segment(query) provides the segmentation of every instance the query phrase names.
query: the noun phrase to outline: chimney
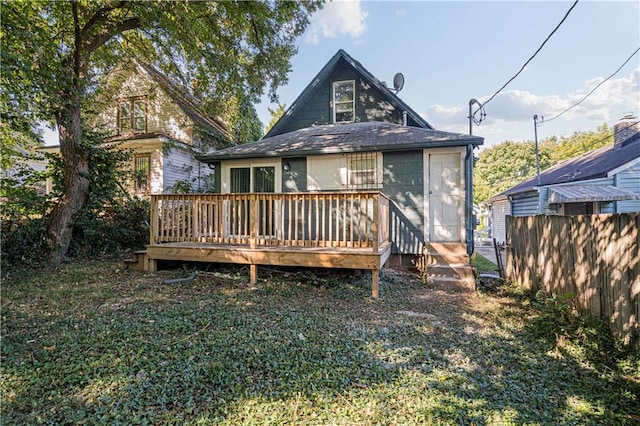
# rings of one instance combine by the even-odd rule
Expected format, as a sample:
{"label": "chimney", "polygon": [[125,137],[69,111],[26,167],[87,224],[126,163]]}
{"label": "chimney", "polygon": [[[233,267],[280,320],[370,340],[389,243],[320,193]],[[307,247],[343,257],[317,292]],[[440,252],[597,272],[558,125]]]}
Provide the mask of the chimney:
{"label": "chimney", "polygon": [[637,117],[632,113],[626,113],[623,117],[618,123],[614,125],[614,149],[617,149],[623,146],[623,143],[636,134],[640,132],[640,124]]}

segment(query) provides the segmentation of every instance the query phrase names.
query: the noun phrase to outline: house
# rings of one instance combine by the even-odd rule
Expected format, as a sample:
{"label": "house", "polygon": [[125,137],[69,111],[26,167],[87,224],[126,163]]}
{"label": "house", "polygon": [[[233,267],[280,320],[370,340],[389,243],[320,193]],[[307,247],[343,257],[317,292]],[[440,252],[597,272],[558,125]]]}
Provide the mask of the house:
{"label": "house", "polygon": [[[199,158],[220,168],[220,192],[285,192],[379,191],[388,196],[391,202],[391,232],[392,254],[413,256],[421,253],[424,242],[456,242],[468,244],[472,252],[473,236],[471,225],[469,175],[472,165],[472,149],[483,143],[479,137],[437,131],[384,84],[343,50],[339,50],[313,79],[261,141],[212,152]],[[262,178],[255,174],[255,169],[267,174],[269,181],[275,184],[268,188],[259,186]]]}
{"label": "house", "polygon": [[[132,195],[142,196],[174,191],[179,187],[184,192],[202,192],[211,190],[213,172],[211,168],[196,159],[196,155],[205,152],[213,147],[231,146],[233,139],[221,121],[206,114],[201,107],[201,102],[181,86],[164,75],[151,65],[136,60],[122,64],[110,73],[103,88],[104,94],[96,102],[96,115],[88,120],[93,127],[107,133],[106,143],[117,144],[118,148],[132,151],[131,169],[134,177],[129,189]],[[51,146],[40,149],[45,152],[59,153],[59,146]]]}
{"label": "house", "polygon": [[473,248],[471,180],[474,148],[484,143],[481,137],[437,131],[380,81],[343,50],[339,50],[319,72],[262,140],[210,152],[197,158],[216,169],[214,188],[216,193],[199,196],[152,195],[151,244],[147,247],[146,268],[154,271],[158,261],[179,259],[192,261],[241,263],[250,265],[251,281],[256,282],[256,265],[306,266],[363,269],[372,270],[372,293],[377,296],[378,271],[390,259],[405,264],[428,251],[434,258],[445,250],[457,262],[468,263],[468,255]]}
{"label": "house", "polygon": [[519,216],[528,216],[542,214],[575,215],[610,213],[640,212],[640,121],[630,113],[614,126],[614,143],[562,162],[540,173],[540,177],[533,177],[489,199],[485,203],[490,210],[493,236],[498,241],[506,241],[505,219],[506,215]]}

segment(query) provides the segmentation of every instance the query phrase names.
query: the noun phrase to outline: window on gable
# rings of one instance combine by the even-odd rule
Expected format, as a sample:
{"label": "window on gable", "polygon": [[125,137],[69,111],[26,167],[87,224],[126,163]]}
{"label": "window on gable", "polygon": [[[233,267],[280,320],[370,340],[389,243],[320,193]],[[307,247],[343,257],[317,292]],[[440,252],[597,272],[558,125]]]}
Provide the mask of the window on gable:
{"label": "window on gable", "polygon": [[136,192],[141,193],[148,193],[150,189],[150,178],[151,180],[150,171],[150,155],[139,155],[135,157],[134,162],[135,190]]}
{"label": "window on gable", "polygon": [[376,189],[380,187],[378,180],[377,154],[374,152],[368,152],[364,153],[356,153],[347,155],[348,175],[348,189]]}
{"label": "window on gable", "polygon": [[351,122],[355,121],[355,83],[354,79],[349,81],[339,81],[333,83],[333,113],[334,123],[338,123]]}
{"label": "window on gable", "polygon": [[146,104],[146,100],[139,98],[123,100],[119,103],[118,114],[118,127],[119,133],[128,133],[132,132],[137,133],[142,133],[146,132],[147,123]]}

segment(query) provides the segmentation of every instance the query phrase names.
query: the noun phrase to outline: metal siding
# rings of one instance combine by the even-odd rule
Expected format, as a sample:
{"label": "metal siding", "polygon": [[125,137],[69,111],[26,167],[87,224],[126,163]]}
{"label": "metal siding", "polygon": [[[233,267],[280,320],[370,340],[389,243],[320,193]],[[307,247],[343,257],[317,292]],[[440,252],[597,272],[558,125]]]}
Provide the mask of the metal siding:
{"label": "metal siding", "polygon": [[299,157],[295,158],[286,158],[282,160],[283,165],[289,162],[289,171],[282,170],[282,192],[303,192],[307,191],[307,164],[306,157]]}
{"label": "metal siding", "polygon": [[616,213],[615,209],[614,208],[614,202],[602,202],[601,204],[601,208],[600,213],[603,214],[611,214]]}
{"label": "metal siding", "polygon": [[512,216],[528,216],[535,215],[539,213],[538,207],[539,203],[539,198],[537,194],[530,196],[512,200]]}
{"label": "metal siding", "polygon": [[383,193],[391,199],[391,227],[390,232],[393,253],[414,254],[420,253],[425,240],[424,233],[424,171],[423,156],[421,151],[413,152],[383,153]]}
{"label": "metal siding", "polygon": [[[638,194],[640,194],[640,162],[632,167],[621,172],[616,175],[616,186],[622,189],[628,190]],[[624,201],[617,201],[617,213],[636,212],[640,212],[640,200],[626,200]]]}

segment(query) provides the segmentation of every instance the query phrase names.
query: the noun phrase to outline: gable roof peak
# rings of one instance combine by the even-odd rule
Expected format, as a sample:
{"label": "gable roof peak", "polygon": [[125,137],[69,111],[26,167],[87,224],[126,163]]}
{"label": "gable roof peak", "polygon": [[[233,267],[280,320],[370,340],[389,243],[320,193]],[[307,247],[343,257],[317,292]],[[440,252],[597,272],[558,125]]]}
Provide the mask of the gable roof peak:
{"label": "gable roof peak", "polygon": [[377,89],[383,98],[403,112],[406,111],[409,117],[422,128],[436,130],[426,120],[411,108],[381,81],[365,68],[362,64],[347,53],[344,49],[340,48],[328,61],[289,107],[282,116],[269,131],[264,137],[269,137],[277,135],[287,131],[287,126],[292,123],[299,109],[303,107],[313,96],[318,91],[320,86],[328,82],[331,76],[337,69],[343,61],[353,68],[360,77],[364,81]]}

